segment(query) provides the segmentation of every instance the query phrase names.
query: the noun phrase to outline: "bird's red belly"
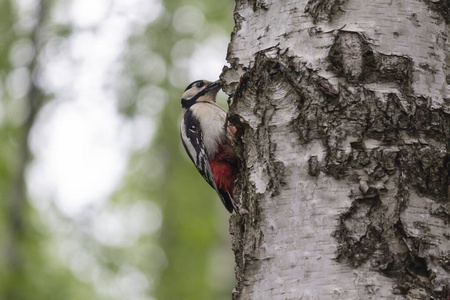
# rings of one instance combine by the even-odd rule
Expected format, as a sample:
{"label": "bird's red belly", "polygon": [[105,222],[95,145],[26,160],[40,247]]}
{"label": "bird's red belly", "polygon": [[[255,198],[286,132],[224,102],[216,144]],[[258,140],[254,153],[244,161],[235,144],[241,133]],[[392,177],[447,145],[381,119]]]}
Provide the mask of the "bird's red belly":
{"label": "bird's red belly", "polygon": [[217,187],[221,190],[228,191],[232,191],[233,189],[234,182],[236,178],[236,175],[231,165],[228,163],[224,161],[211,161],[210,164],[216,183]]}

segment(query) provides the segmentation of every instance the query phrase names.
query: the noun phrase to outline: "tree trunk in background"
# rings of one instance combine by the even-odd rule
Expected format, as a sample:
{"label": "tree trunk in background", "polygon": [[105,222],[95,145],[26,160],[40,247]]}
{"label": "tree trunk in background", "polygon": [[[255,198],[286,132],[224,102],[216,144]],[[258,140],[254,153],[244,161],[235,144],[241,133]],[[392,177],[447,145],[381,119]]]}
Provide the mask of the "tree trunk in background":
{"label": "tree trunk in background", "polygon": [[[9,223],[10,243],[7,250],[7,264],[12,270],[21,268],[19,244],[22,234],[25,215],[25,208],[27,196],[26,190],[25,177],[26,168],[31,158],[28,140],[29,140],[30,132],[36,117],[43,103],[44,97],[41,90],[36,85],[34,81],[35,78],[31,78],[29,91],[26,97],[26,101],[28,113],[23,126],[20,131],[19,144],[17,156],[18,156],[17,165],[15,169],[15,176],[8,199],[9,205]],[[34,47],[35,52],[32,60],[28,68],[31,77],[36,75],[38,62],[37,63],[40,46],[39,35],[43,25],[45,10],[44,12],[45,0],[40,0],[37,5],[37,20],[36,25],[30,36]]]}
{"label": "tree trunk in background", "polygon": [[242,173],[237,183],[236,196],[241,202],[241,215],[233,215],[230,222],[237,265],[237,285],[232,299],[445,299],[450,288],[450,206],[449,202],[450,96],[450,26],[448,1],[383,1],[337,0],[283,1],[265,0],[237,1],[235,10],[235,27],[229,47],[228,60],[232,66],[223,71],[222,78],[226,83],[225,91],[232,97],[231,120],[238,128],[236,147],[242,162]]}

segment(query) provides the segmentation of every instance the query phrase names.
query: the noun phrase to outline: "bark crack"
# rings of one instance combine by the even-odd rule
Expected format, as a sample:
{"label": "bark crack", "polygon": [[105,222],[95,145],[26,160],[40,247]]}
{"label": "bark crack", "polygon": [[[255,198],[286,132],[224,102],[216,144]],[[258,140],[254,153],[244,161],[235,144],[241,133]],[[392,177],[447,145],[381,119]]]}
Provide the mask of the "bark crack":
{"label": "bark crack", "polygon": [[[257,261],[272,257],[259,248],[264,241],[263,233],[256,229],[263,223],[255,224],[251,220],[267,217],[258,213],[258,217],[251,215],[260,210],[254,207],[277,205],[278,190],[287,174],[284,165],[274,154],[287,145],[280,145],[274,138],[282,121],[279,90],[287,91],[282,97],[288,97],[294,103],[295,117],[285,122],[301,143],[307,145],[318,139],[324,147],[324,154],[309,156],[309,176],[317,177],[321,173],[339,180],[346,178],[359,187],[349,191],[349,197],[354,200],[352,206],[342,214],[334,235],[338,244],[336,260],[355,268],[366,267],[396,279],[395,293],[406,295],[417,293],[417,287],[428,294],[438,298],[446,293],[446,281],[443,270],[447,270],[445,250],[434,247],[431,236],[422,225],[421,220],[409,221],[411,215],[435,212],[432,216],[438,224],[448,224],[448,202],[450,129],[446,128],[450,123],[450,115],[441,110],[429,111],[426,99],[405,94],[410,90],[410,72],[412,64],[409,58],[365,52],[371,59],[365,58],[362,70],[367,70],[373,57],[372,74],[358,73],[348,73],[344,67],[337,67],[338,76],[342,76],[345,83],[335,87],[329,82],[320,78],[316,72],[288,55],[272,49],[257,54],[254,66],[246,72],[236,90],[230,116],[239,130],[246,131],[241,135],[244,148],[244,157],[249,158],[252,152],[258,158],[241,173],[252,173],[252,168],[261,168],[262,190],[256,189],[256,197],[244,202],[250,207],[249,212],[240,222],[252,227],[250,236],[244,237],[242,248],[247,253],[238,264],[247,271],[262,267]],[[355,79],[371,83],[373,74],[378,74],[378,81],[385,82],[391,80],[400,84],[397,92],[388,91],[384,93],[372,91],[369,86],[357,85]],[[248,115],[243,114],[244,108],[251,108],[260,121],[256,122]],[[238,279],[238,291],[243,291],[246,275]],[[239,186],[243,191],[243,197],[252,195],[249,187]],[[425,206],[418,205],[420,197],[425,197],[429,203]],[[262,193],[269,195],[272,200],[263,203]],[[351,39],[361,42],[360,36],[350,33]],[[432,261],[426,255],[431,251],[435,257]],[[249,249],[262,253],[252,256]],[[258,166],[257,161],[265,161],[264,165]],[[339,58],[345,64],[345,59]]]}

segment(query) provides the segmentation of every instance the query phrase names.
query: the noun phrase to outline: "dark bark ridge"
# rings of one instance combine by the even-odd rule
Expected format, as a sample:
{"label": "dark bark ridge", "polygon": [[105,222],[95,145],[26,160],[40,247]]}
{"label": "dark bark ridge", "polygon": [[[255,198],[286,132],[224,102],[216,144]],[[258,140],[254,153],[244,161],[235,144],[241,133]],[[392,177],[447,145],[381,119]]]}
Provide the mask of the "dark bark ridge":
{"label": "dark bark ridge", "polygon": [[347,0],[331,0],[333,1],[325,0],[309,0],[305,8],[305,12],[310,14],[313,19],[315,23],[325,21],[330,21],[337,13],[342,12],[341,7]]}
{"label": "dark bark ridge", "polygon": [[441,0],[437,1],[429,0],[424,0],[430,10],[435,12],[436,13],[441,16],[442,19],[439,19],[445,21],[446,25],[450,23],[450,0]]}
{"label": "dark bark ridge", "polygon": [[[283,184],[285,173],[283,162],[271,160],[270,153],[278,145],[267,143],[273,127],[267,125],[280,100],[273,97],[275,88],[286,88],[297,101],[297,118],[291,122],[292,132],[296,132],[300,143],[307,144],[314,140],[321,140],[326,152],[321,161],[315,156],[310,156],[307,173],[313,177],[323,173],[336,179],[349,179],[358,188],[348,191],[353,204],[340,218],[340,224],[334,235],[338,244],[336,260],[355,268],[364,265],[389,277],[396,278],[395,294],[422,293],[436,300],[446,297],[450,284],[444,274],[450,272],[450,262],[448,248],[436,246],[435,239],[441,239],[440,243],[450,243],[450,235],[436,236],[418,222],[412,222],[407,217],[413,213],[412,194],[432,200],[422,206],[434,224],[446,229],[450,224],[449,186],[450,182],[450,115],[441,109],[431,110],[428,99],[414,96],[411,86],[413,62],[407,57],[375,53],[363,37],[355,33],[341,31],[329,53],[329,69],[334,72],[344,84],[334,86],[307,67],[297,58],[290,57],[276,49],[258,53],[253,67],[246,71],[234,94],[230,120],[238,129],[235,145],[242,162],[241,179],[236,189],[244,213],[232,217],[230,224],[239,277],[233,298],[238,299],[245,282],[245,271],[256,266],[255,261],[269,258],[254,255],[264,238],[258,227],[258,220],[262,212],[258,209],[259,201],[265,201],[263,195],[256,193],[256,186],[247,186],[250,165],[246,165],[249,156],[255,153],[267,162],[264,172],[272,179],[269,189],[270,199],[276,203],[277,191]],[[377,93],[361,83],[391,82],[397,85],[397,92]],[[261,120],[256,131],[239,116],[241,109],[250,108]],[[350,60],[361,56],[360,73],[346,68]],[[377,147],[369,147],[364,143],[368,140],[377,141]],[[348,139],[352,139],[350,152],[345,150]],[[387,194],[396,201],[386,203]],[[389,186],[392,181],[397,183],[395,187]],[[345,49],[349,42],[354,46]]]}

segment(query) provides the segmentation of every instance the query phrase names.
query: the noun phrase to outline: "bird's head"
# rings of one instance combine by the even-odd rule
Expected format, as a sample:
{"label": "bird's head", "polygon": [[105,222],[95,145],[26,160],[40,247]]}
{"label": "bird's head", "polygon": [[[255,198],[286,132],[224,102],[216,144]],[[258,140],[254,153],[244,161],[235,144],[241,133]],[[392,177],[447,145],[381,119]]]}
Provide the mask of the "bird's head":
{"label": "bird's head", "polygon": [[181,103],[183,109],[187,109],[198,101],[203,101],[216,102],[216,93],[220,90],[221,86],[219,81],[212,82],[205,80],[197,80],[188,85],[184,92],[182,96]]}

